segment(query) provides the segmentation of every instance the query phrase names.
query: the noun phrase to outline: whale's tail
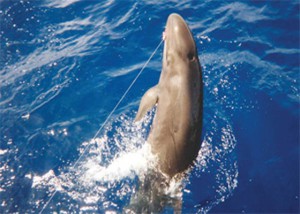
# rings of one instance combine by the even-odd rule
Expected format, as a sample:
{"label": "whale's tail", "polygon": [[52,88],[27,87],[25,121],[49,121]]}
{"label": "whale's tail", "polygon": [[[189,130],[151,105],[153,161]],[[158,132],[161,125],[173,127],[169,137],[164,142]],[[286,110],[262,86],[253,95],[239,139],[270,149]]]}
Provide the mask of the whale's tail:
{"label": "whale's tail", "polygon": [[139,188],[135,194],[131,197],[130,204],[124,209],[126,213],[160,213],[166,209],[170,209],[174,210],[174,213],[181,213],[182,203],[182,184],[181,179],[177,178],[170,179],[166,177],[161,173],[154,170],[150,170],[152,171],[143,176],[140,180]]}

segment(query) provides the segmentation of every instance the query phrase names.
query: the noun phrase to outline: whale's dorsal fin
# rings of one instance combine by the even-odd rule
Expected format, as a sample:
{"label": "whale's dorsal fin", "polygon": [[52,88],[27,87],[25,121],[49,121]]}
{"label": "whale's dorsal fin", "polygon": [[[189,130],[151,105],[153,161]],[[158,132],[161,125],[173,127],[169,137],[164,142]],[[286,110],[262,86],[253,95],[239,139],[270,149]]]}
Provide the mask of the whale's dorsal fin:
{"label": "whale's dorsal fin", "polygon": [[139,121],[158,101],[158,93],[159,89],[158,85],[156,85],[148,90],[143,96],[141,100],[141,101],[138,112],[135,119],[135,122]]}

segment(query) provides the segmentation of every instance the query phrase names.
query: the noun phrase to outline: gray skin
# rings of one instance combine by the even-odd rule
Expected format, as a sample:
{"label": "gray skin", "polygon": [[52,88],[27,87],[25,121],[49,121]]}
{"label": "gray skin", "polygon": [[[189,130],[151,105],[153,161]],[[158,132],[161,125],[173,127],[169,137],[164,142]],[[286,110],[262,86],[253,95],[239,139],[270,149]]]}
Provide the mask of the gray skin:
{"label": "gray skin", "polygon": [[153,106],[157,104],[157,108],[150,133],[148,137],[147,141],[151,146],[151,150],[158,158],[158,166],[160,170],[171,178],[184,171],[192,165],[198,154],[201,144],[201,140],[200,142],[202,126],[203,94],[202,73],[198,57],[196,45],[191,32],[182,17],[177,14],[171,14],[168,18],[166,26],[163,59],[163,66],[159,82],[158,84],[147,91],[142,98],[135,121],[139,121]]}

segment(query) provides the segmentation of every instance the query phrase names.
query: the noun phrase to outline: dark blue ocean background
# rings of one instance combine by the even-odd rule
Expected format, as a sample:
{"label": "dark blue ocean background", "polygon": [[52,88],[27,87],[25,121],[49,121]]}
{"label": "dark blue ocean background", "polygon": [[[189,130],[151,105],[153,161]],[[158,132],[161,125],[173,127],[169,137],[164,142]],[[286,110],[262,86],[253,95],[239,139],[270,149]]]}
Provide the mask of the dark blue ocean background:
{"label": "dark blue ocean background", "polygon": [[[151,111],[139,125],[133,122],[141,97],[148,88],[156,84],[160,75],[163,45],[160,47],[137,81],[105,124],[106,119],[162,39],[162,35],[168,15],[175,12],[183,16],[193,32],[203,70],[204,92],[204,124],[202,138],[203,144],[195,165],[183,183],[183,213],[262,213],[299,213],[299,58],[299,0],[249,1],[181,1],[69,0],[0,0],[0,187],[0,213],[47,213],[51,212],[70,213],[119,213],[130,203],[130,198],[138,188],[138,178],[147,168],[151,161],[146,158],[149,150],[145,144],[155,110]],[[167,207],[163,213],[172,213],[172,209]],[[103,124],[104,129],[96,133]]]}

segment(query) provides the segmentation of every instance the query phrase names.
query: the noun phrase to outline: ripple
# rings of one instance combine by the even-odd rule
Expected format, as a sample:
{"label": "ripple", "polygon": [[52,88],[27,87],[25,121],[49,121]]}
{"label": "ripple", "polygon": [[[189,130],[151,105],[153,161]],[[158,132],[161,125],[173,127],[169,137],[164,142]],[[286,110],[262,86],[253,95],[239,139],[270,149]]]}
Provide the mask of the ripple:
{"label": "ripple", "polygon": [[229,19],[232,17],[237,20],[252,23],[262,20],[270,19],[269,18],[269,16],[263,14],[269,11],[268,10],[266,6],[265,6],[261,8],[256,7],[247,5],[246,3],[238,2],[234,2],[232,3],[227,4],[224,6],[220,7],[215,10],[214,9],[214,14],[225,13],[225,16]]}
{"label": "ripple", "polygon": [[51,8],[51,7],[58,8],[64,8],[69,6],[75,3],[81,1],[79,0],[67,0],[63,1],[55,0],[47,0],[44,6]]}

